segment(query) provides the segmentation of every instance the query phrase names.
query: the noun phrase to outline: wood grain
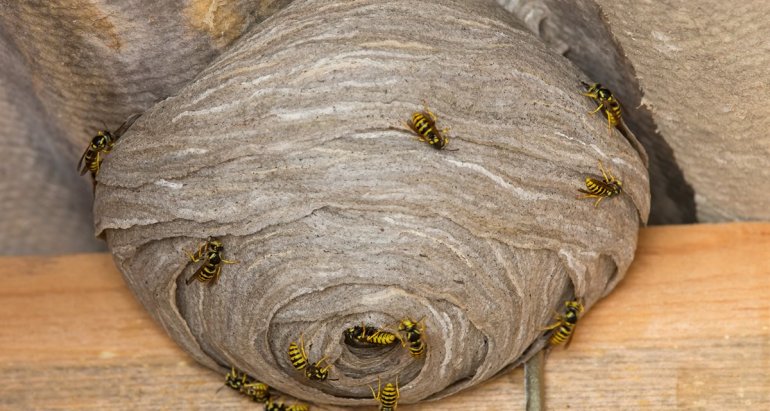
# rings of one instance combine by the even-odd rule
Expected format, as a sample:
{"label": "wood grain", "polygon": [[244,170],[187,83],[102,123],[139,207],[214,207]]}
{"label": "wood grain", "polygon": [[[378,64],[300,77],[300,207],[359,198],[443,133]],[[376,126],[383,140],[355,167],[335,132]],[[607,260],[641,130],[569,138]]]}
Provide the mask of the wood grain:
{"label": "wood grain", "polygon": [[[550,410],[770,409],[770,265],[770,223],[652,227],[642,230],[636,260],[625,279],[610,296],[598,303],[581,321],[569,350],[556,349],[548,356],[546,370],[546,402]],[[0,324],[0,410],[113,409],[261,409],[227,389],[217,392],[223,377],[193,363],[148,316],[130,293],[106,253],[53,257],[0,257]],[[523,409],[523,373],[519,368],[446,400],[398,409],[405,410],[474,410]]]}

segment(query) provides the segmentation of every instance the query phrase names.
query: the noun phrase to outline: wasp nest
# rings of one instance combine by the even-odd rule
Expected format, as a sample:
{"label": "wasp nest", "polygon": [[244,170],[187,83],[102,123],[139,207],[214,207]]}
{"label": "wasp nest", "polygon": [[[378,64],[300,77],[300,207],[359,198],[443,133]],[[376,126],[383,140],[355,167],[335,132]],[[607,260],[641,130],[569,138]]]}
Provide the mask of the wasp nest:
{"label": "wasp nest", "polygon": [[[137,121],[108,156],[98,177],[95,208],[97,232],[105,236],[130,287],[168,333],[200,362],[223,372],[232,365],[285,393],[316,403],[356,406],[373,403],[368,385],[400,379],[401,404],[439,398],[473,385],[523,361],[544,343],[542,327],[552,321],[553,311],[574,295],[590,306],[622,278],[633,257],[640,221],[647,218],[649,203],[647,172],[635,150],[617,133],[608,138],[606,119],[586,114],[597,106],[580,93],[581,73],[518,26],[505,11],[488,1],[436,0],[422,2],[369,0],[352,2],[298,0],[242,38],[175,97],[163,101]],[[361,322],[392,328],[404,318],[424,319],[427,352],[417,360],[398,344],[380,348],[357,348],[346,343],[342,331]],[[222,257],[239,262],[224,266],[216,284],[184,283],[199,266],[185,256],[209,236],[218,237],[226,247]],[[421,107],[424,99],[438,117],[438,127],[451,127],[449,145],[440,151],[418,140],[403,123]],[[587,175],[597,175],[599,159],[623,182],[623,194],[600,203],[575,198]],[[311,381],[292,367],[286,348],[302,334],[311,362],[326,356],[333,366],[327,381]]]}

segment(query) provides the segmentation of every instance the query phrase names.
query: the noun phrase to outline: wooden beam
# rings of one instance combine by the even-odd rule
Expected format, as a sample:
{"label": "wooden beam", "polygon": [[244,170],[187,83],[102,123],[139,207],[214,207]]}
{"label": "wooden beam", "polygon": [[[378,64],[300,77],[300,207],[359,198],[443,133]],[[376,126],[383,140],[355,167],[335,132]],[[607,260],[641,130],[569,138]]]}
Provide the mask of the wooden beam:
{"label": "wooden beam", "polygon": [[[546,409],[561,410],[764,409],[770,409],[770,224],[735,224],[656,227],[642,230],[636,260],[622,284],[581,319],[569,350],[557,348],[546,357]],[[44,409],[261,409],[228,389],[219,391],[224,377],[193,363],[144,312],[124,284],[108,254],[86,254],[55,257],[0,257],[0,325],[0,409],[21,410]],[[402,411],[524,409],[523,373],[520,368],[445,400],[420,405],[399,407]]]}

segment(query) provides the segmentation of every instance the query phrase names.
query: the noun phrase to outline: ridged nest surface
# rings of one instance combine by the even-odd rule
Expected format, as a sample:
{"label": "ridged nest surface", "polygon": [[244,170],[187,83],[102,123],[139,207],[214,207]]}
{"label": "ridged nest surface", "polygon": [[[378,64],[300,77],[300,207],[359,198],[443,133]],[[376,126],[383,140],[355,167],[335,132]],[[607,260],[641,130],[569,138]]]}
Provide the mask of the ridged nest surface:
{"label": "ridged nest surface", "polygon": [[[311,402],[350,406],[374,404],[368,385],[399,379],[402,404],[443,397],[481,382],[524,360],[546,342],[542,329],[573,294],[590,306],[621,280],[633,257],[639,226],[649,214],[648,174],[638,154],[616,131],[609,137],[605,118],[587,115],[596,105],[580,94],[583,75],[562,57],[550,52],[492,1],[434,0],[421,2],[372,0],[349,2],[299,0],[254,28],[179,93],[152,108],[120,139],[103,164],[96,191],[96,232],[106,237],[117,264],[135,294],[172,337],[200,362],[223,373],[232,365],[283,392]],[[352,347],[344,342],[343,330],[361,322],[394,329],[403,318],[424,319],[427,353],[417,360],[399,345],[381,348]],[[225,266],[215,285],[184,281],[200,266],[185,256],[213,235],[225,245],[224,258],[239,261]],[[438,117],[438,128],[450,127],[448,147],[440,151],[417,139],[404,124],[425,100]],[[598,177],[599,160],[623,182],[624,193],[594,206],[594,201],[576,199],[587,175]],[[311,362],[327,355],[333,367],[328,381],[311,381],[292,367],[286,348],[303,334]]]}

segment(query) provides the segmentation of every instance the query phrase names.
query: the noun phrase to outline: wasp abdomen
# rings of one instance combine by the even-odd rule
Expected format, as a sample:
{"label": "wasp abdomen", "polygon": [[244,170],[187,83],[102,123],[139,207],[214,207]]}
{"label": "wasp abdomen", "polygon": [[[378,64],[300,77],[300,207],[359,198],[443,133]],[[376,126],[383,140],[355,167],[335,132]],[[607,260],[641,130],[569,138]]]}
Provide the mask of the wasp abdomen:
{"label": "wasp abdomen", "polygon": [[385,331],[381,330],[377,330],[374,334],[365,338],[367,342],[378,345],[388,345],[392,344],[396,341],[397,337],[392,333]]}
{"label": "wasp abdomen", "polygon": [[395,383],[388,383],[382,388],[380,379],[378,377],[378,389],[376,393],[372,387],[370,386],[374,399],[380,402],[379,411],[391,411],[396,410],[398,400],[400,396],[398,385],[398,378]]}
{"label": "wasp abdomen", "polygon": [[289,346],[288,351],[288,355],[293,367],[298,370],[302,370],[307,366],[308,362],[306,357],[304,353],[304,349],[299,347],[296,343],[292,342]]}

